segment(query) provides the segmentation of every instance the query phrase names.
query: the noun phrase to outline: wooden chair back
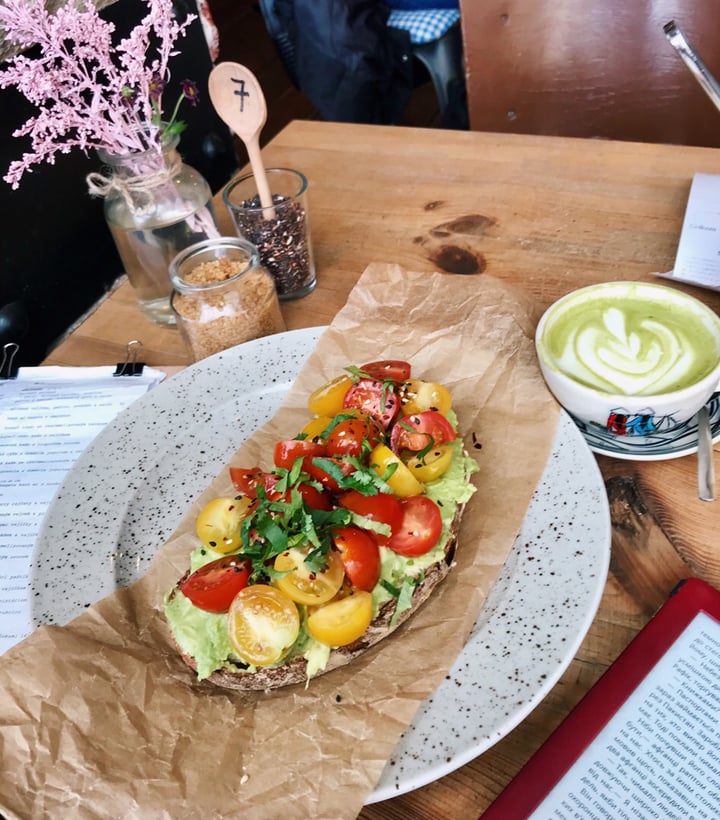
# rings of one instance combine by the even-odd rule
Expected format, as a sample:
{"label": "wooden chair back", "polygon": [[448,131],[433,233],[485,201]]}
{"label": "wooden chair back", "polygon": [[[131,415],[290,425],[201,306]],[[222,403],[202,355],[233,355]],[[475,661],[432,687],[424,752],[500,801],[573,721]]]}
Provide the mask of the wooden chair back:
{"label": "wooden chair back", "polygon": [[720,114],[664,35],[663,25],[673,18],[714,76],[720,80],[720,31],[715,0],[551,0],[460,0],[464,44],[470,125],[472,130],[588,137],[720,147]]}

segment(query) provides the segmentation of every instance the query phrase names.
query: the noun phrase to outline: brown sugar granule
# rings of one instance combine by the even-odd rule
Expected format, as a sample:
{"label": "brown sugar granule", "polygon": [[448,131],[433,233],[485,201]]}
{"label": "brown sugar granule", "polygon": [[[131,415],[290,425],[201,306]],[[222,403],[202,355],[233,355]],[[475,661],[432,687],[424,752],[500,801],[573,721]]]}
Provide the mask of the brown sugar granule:
{"label": "brown sugar granule", "polygon": [[273,281],[267,272],[261,268],[251,269],[233,282],[227,281],[247,267],[247,262],[222,258],[202,263],[183,276],[185,283],[198,285],[227,282],[227,286],[188,293],[175,293],[173,300],[173,306],[180,319],[179,326],[193,356],[197,360],[246,341],[283,331],[285,327]]}
{"label": "brown sugar granule", "polygon": [[216,283],[228,280],[244,270],[248,266],[249,258],[244,259],[231,259],[227,257],[221,257],[217,259],[201,263],[191,270],[190,272],[183,276],[184,281],[191,285],[199,285]]}

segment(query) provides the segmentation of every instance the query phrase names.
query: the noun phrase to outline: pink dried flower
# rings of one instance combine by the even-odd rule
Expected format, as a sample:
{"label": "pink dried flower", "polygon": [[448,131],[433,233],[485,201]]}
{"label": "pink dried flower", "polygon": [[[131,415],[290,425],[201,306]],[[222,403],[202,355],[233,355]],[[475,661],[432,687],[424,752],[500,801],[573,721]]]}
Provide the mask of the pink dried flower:
{"label": "pink dried flower", "polygon": [[[174,54],[173,45],[196,16],[190,14],[181,24],[174,18],[172,0],[145,0],[149,12],[125,39],[113,44],[114,25],[101,18],[92,0],[73,0],[51,15],[40,0],[6,0],[0,7],[0,24],[7,40],[23,47],[39,45],[41,56],[32,59],[21,54],[8,61],[8,67],[0,73],[0,88],[15,86],[39,111],[12,134],[30,137],[31,150],[11,164],[4,178],[14,188],[18,188],[22,175],[43,161],[53,164],[57,153],[67,153],[75,146],[86,152],[91,148],[102,148],[111,153],[125,153],[154,146],[160,150],[164,131],[159,96],[168,77],[168,60]],[[172,133],[179,133],[183,125],[176,121],[177,105],[170,121]]]}

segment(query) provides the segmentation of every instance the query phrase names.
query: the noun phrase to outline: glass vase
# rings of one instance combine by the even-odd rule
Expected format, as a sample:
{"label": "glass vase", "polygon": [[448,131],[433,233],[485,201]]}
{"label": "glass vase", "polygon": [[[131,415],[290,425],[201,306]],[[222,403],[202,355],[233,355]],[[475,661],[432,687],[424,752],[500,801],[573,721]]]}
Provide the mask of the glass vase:
{"label": "glass vase", "polygon": [[102,150],[98,153],[110,176],[92,175],[87,179],[91,192],[105,197],[104,208],[105,217],[130,283],[137,297],[141,311],[150,320],[159,324],[175,325],[175,315],[170,306],[171,283],[169,272],[170,263],[181,250],[197,242],[219,236],[212,206],[212,192],[206,180],[194,169],[183,163],[177,151],[178,137],[166,138],[161,151],[156,147],[123,155],[111,154]]}

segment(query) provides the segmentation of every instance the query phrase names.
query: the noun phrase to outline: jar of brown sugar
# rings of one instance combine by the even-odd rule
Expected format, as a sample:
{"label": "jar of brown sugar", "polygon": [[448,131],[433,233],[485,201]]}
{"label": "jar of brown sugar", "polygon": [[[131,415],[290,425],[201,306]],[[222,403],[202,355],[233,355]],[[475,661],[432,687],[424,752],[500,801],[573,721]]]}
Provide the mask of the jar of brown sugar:
{"label": "jar of brown sugar", "polygon": [[194,360],[198,360],[243,342],[284,331],[285,327],[273,279],[266,269],[260,264],[258,253],[254,245],[240,238],[220,237],[199,242],[181,251],[170,263],[170,277],[174,288],[171,303],[180,330]]}

